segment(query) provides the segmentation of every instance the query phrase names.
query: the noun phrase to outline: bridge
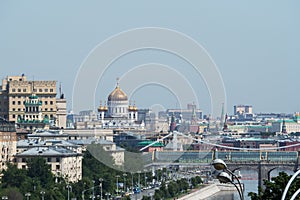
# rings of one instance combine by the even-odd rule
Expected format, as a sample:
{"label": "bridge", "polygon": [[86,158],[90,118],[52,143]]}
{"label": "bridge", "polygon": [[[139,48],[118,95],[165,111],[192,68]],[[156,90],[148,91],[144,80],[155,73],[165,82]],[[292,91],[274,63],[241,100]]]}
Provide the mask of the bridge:
{"label": "bridge", "polygon": [[148,164],[145,165],[145,167],[155,167],[171,165],[173,166],[188,167],[186,166],[195,167],[205,167],[209,166],[212,161],[215,157],[219,158],[225,161],[229,169],[233,171],[239,169],[254,170],[258,171],[258,185],[263,187],[263,180],[270,180],[270,173],[275,169],[279,168],[283,170],[287,170],[296,171],[300,166],[300,152],[294,151],[248,151],[222,151],[215,154],[211,151],[157,151],[150,153],[144,155],[144,159]]}

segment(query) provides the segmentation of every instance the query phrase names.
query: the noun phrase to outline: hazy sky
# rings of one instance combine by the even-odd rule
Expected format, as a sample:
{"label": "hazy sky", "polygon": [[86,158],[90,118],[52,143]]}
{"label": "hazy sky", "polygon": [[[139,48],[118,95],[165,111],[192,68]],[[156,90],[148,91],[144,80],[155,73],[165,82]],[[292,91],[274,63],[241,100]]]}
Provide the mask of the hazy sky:
{"label": "hazy sky", "polygon": [[[20,75],[24,73],[30,78],[61,81],[71,109],[72,102],[72,92],[75,79],[80,66],[89,53],[100,43],[111,36],[130,29],[145,27],[162,27],[176,30],[190,36],[205,48],[220,70],[226,88],[228,112],[232,113],[234,104],[252,104],[255,112],[284,112],[288,113],[300,111],[300,87],[298,77],[300,73],[300,11],[300,1],[210,1],[124,1],[32,1],[1,1],[0,6],[0,79],[10,75]],[[150,62],[161,63],[172,67],[183,74],[196,91],[200,108],[206,112],[210,112],[210,96],[201,77],[195,77],[188,64],[177,57],[165,52],[146,50],[124,56],[112,65],[98,85],[95,97],[95,101],[105,100],[110,91],[115,87],[116,77],[122,77],[125,72],[135,66]],[[158,104],[164,107],[176,107],[177,103],[170,91],[158,85],[148,85],[137,90],[130,99],[136,100],[138,107],[150,107]],[[82,103],[88,110],[94,105],[86,105]]]}

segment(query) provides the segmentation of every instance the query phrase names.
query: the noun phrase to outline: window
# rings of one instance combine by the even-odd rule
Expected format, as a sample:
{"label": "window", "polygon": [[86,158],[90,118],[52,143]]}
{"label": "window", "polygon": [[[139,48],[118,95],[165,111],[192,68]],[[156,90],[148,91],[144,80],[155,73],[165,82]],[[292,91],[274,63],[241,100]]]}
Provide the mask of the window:
{"label": "window", "polygon": [[53,89],[50,89],[50,92],[53,92]]}
{"label": "window", "polygon": [[50,105],[53,105],[53,101],[50,101]]}
{"label": "window", "polygon": [[39,89],[39,92],[42,92],[42,89]]}
{"label": "window", "polygon": [[14,113],[12,116],[13,119],[16,119],[14,118],[16,117]]}
{"label": "window", "polygon": [[48,92],[48,89],[45,89],[45,92]]}
{"label": "window", "polygon": [[20,107],[19,109],[18,107],[18,111],[21,111]]}
{"label": "window", "polygon": [[21,89],[18,89],[18,92],[21,92]]}
{"label": "window", "polygon": [[56,159],[56,162],[60,162],[60,158],[58,156]]}
{"label": "window", "polygon": [[45,108],[45,111],[48,111],[48,108]]}
{"label": "window", "polygon": [[12,104],[15,105],[15,101],[12,101]]}
{"label": "window", "polygon": [[13,108],[12,111],[15,111],[15,108]]}
{"label": "window", "polygon": [[56,165],[56,170],[60,170],[60,165]]}
{"label": "window", "polygon": [[47,158],[47,162],[51,162],[51,158]]}
{"label": "window", "polygon": [[18,105],[21,105],[21,101],[18,101]]}
{"label": "window", "polygon": [[23,89],[23,92],[26,92],[26,89]]}
{"label": "window", "polygon": [[14,88],[13,87],[12,92],[16,92],[16,89]]}
{"label": "window", "polygon": [[48,101],[45,101],[45,105],[48,105]]}
{"label": "window", "polygon": [[53,111],[53,108],[50,108],[50,111]]}

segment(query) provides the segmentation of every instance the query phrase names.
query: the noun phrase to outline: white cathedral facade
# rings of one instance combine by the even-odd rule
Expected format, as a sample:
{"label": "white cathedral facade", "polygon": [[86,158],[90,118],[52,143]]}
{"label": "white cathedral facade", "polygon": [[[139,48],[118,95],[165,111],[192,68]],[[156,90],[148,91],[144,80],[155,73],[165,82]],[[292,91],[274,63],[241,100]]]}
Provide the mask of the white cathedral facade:
{"label": "white cathedral facade", "polygon": [[132,129],[142,129],[146,128],[144,122],[138,122],[138,110],[136,106],[134,105],[129,104],[128,98],[126,94],[121,89],[119,85],[119,83],[118,82],[116,88],[112,91],[108,97],[106,105],[106,101],[103,106],[101,101],[98,110],[98,118],[101,122],[102,124],[102,128],[109,128]]}

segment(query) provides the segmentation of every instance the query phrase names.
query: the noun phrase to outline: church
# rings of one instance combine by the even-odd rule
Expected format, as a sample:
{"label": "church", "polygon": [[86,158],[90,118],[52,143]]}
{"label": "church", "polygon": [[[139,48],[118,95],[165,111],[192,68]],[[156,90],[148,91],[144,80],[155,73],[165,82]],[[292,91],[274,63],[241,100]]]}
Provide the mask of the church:
{"label": "church", "polygon": [[135,129],[142,130],[146,127],[145,126],[144,122],[138,122],[138,110],[135,104],[135,102],[132,106],[130,102],[129,104],[128,98],[124,91],[120,88],[120,85],[118,81],[116,87],[111,93],[110,93],[107,99],[107,104],[105,100],[105,102],[103,106],[101,100],[100,105],[98,109],[98,119],[100,120],[102,124],[102,128],[109,128],[130,129]]}

